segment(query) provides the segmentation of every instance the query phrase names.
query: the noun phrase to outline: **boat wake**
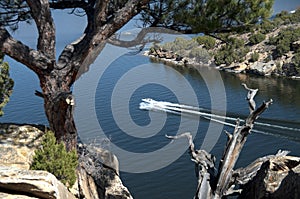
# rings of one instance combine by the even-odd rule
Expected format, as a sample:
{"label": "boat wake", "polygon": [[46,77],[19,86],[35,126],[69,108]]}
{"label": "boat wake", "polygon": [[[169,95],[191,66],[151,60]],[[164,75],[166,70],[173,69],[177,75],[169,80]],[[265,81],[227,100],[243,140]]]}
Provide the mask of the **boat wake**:
{"label": "boat wake", "polygon": [[[174,114],[181,115],[196,115],[208,120],[232,127],[235,127],[235,122],[238,118],[227,116],[228,115],[215,114],[213,113],[209,110],[202,108],[186,105],[175,103],[168,102],[164,101],[157,101],[150,98],[144,98],[140,104],[139,108],[142,110],[155,111],[161,111]],[[275,131],[281,131],[300,132],[300,128],[289,127],[280,125],[272,124],[265,122],[255,122],[256,127],[266,128],[271,128]],[[272,134],[274,133],[269,133],[265,131],[254,129],[252,131],[257,133],[268,134]],[[244,120],[240,119],[241,122],[245,122]],[[295,140],[300,140],[300,137]]]}

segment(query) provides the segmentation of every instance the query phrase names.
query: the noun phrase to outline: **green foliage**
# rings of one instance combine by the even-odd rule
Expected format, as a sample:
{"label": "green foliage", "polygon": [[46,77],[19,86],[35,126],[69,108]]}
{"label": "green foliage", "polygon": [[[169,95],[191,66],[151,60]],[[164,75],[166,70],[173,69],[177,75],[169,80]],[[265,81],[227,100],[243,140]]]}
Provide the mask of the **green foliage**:
{"label": "green foliage", "polygon": [[258,33],[251,35],[249,38],[250,43],[253,45],[257,44],[265,40],[266,36],[263,34],[259,32]]}
{"label": "green foliage", "polygon": [[198,44],[202,45],[207,49],[211,49],[215,47],[216,41],[213,37],[205,35],[203,36],[199,36],[194,38],[198,43]]}
{"label": "green foliage", "polygon": [[13,90],[14,82],[10,77],[9,70],[9,66],[7,62],[3,62],[3,59],[4,55],[2,54],[0,54],[0,116],[2,116],[4,114],[2,109],[4,108],[4,107],[8,102]]}
{"label": "green foliage", "polygon": [[228,45],[229,43],[230,48],[237,49],[241,47],[245,46],[245,44],[244,40],[236,38],[237,37],[231,37],[227,39]]}
{"label": "green foliage", "polygon": [[272,32],[275,28],[276,27],[273,21],[272,23],[270,20],[263,20],[262,23],[261,23],[259,28],[260,28],[261,33],[266,34]]}
{"label": "green foliage", "polygon": [[204,1],[184,0],[163,0],[159,1],[151,1],[141,14],[141,18],[145,25],[152,26],[158,26],[167,27],[178,30],[188,30],[192,32],[212,33],[232,30],[243,30],[255,24],[261,19],[268,18],[272,13],[272,7],[275,0],[249,0],[245,1],[235,0],[208,0]]}
{"label": "green foliage", "polygon": [[63,143],[56,143],[56,139],[54,135],[51,131],[47,131],[42,142],[42,147],[36,150],[31,167],[32,170],[44,170],[49,172],[56,176],[59,181],[63,182],[67,186],[71,186],[75,183],[76,177],[76,168],[78,164],[77,154],[75,150],[67,152]]}
{"label": "green foliage", "polygon": [[192,49],[191,50],[189,53],[189,57],[191,58],[195,58],[196,61],[201,62],[199,61],[207,62],[209,59],[209,55],[207,51],[208,50],[206,50],[202,48],[197,47]]}
{"label": "green foliage", "polygon": [[229,65],[234,62],[240,62],[244,61],[244,58],[249,51],[249,50],[250,49],[245,47],[245,42],[241,39],[239,39],[234,37],[231,37],[227,38],[227,44],[221,47],[221,49],[216,52],[214,56],[216,66],[217,65],[219,65],[224,64]]}
{"label": "green foliage", "polygon": [[240,62],[244,61],[245,54],[246,55],[249,51],[249,49],[248,48],[244,48],[243,46],[239,48],[234,49],[227,46],[224,46],[226,47],[222,47],[218,52],[217,51],[214,57],[216,66],[217,65],[221,65],[222,64],[229,65],[234,62]]}
{"label": "green foliage", "polygon": [[300,36],[300,28],[288,28],[281,30],[278,36],[274,37],[269,39],[269,44],[271,45],[275,45],[276,47],[276,56],[278,57],[283,55],[291,50],[291,44],[296,41],[299,40]]}
{"label": "green foliage", "polygon": [[251,61],[252,62],[254,62],[258,61],[259,57],[259,53],[255,52],[251,54],[250,62]]}
{"label": "green foliage", "polygon": [[191,39],[186,39],[179,37],[177,37],[174,41],[165,43],[161,46],[163,50],[171,51],[178,54],[182,56],[188,56],[187,51],[189,51],[194,48],[198,47],[198,43]]}
{"label": "green foliage", "polygon": [[273,20],[276,25],[281,25],[292,24],[300,22],[300,9],[298,9],[294,12],[296,13],[290,13],[286,11],[281,11],[283,12],[279,13],[276,15],[274,20]]}

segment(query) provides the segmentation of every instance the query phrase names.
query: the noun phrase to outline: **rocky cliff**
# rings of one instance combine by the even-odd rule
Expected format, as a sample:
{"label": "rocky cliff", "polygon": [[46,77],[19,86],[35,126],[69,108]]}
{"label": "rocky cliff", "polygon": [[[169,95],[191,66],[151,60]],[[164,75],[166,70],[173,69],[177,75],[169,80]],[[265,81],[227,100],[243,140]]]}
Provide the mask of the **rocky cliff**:
{"label": "rocky cliff", "polygon": [[0,198],[14,198],[27,199],[42,198],[73,199],[77,198],[96,199],[131,199],[132,197],[129,191],[123,184],[119,176],[118,165],[118,161],[116,157],[108,151],[100,148],[88,146],[80,144],[79,149],[79,166],[77,172],[77,180],[75,184],[72,188],[67,188],[53,175],[46,171],[29,170],[35,150],[40,146],[45,127],[36,125],[0,124]]}

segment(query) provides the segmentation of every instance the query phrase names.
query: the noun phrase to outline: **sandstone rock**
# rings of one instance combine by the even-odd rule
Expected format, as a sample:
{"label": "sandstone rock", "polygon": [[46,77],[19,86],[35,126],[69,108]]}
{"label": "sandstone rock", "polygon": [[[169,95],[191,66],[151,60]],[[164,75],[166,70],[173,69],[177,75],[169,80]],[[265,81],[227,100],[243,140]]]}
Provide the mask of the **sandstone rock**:
{"label": "sandstone rock", "polygon": [[40,198],[52,199],[75,199],[75,198],[60,181],[58,181],[54,175],[50,173],[45,171],[29,170],[24,170],[15,168],[7,167],[0,167],[0,188],[14,193],[19,193],[26,196],[32,196]]}
{"label": "sandstone rock", "polygon": [[[104,149],[96,147],[79,144],[79,152],[80,156],[79,161],[80,167],[80,174],[79,183],[81,188],[86,187],[97,187],[98,197],[108,199],[133,199],[130,193],[128,190],[123,184],[119,176],[119,172],[118,170],[119,166],[117,158],[110,152]],[[86,195],[83,197],[94,199],[98,199],[95,197],[95,193],[91,193],[89,189],[82,190]]]}
{"label": "sandstone rock", "polygon": [[240,73],[244,71],[248,68],[248,65],[244,63],[240,64],[239,66],[234,69],[235,72]]}
{"label": "sandstone rock", "polygon": [[300,158],[291,156],[277,157],[275,156],[261,166],[255,177],[245,185],[244,185],[242,194],[240,198],[246,199],[276,198],[299,198],[300,192]]}
{"label": "sandstone rock", "polygon": [[42,140],[43,131],[42,131],[35,127],[27,125],[4,124],[0,124],[0,153],[0,166],[5,166],[16,167],[22,169],[29,169],[34,154],[34,150],[39,147]]}
{"label": "sandstone rock", "polygon": [[248,72],[251,73],[252,73],[265,76],[270,75],[271,75],[274,70],[276,70],[276,65],[274,61],[271,61],[266,63],[260,62],[256,62],[249,66]]}
{"label": "sandstone rock", "polygon": [[[79,166],[78,173],[77,172],[78,178],[78,180],[80,188],[80,198],[91,199],[99,199],[97,188],[93,178],[89,175],[86,172],[81,163]],[[103,198],[103,194],[102,197],[100,198]]]}
{"label": "sandstone rock", "polygon": [[43,132],[39,128],[28,125],[0,124],[0,198],[18,198],[22,199],[35,198],[55,198],[72,199],[76,196],[81,198],[90,199],[118,199],[131,199],[132,197],[129,191],[123,184],[119,176],[119,163],[117,157],[109,151],[98,147],[87,147],[79,144],[79,150],[81,149],[79,169],[77,173],[78,177],[77,181],[71,190],[73,190],[72,195],[68,190],[61,182],[56,179],[54,175],[45,171],[37,171],[29,170],[34,152],[41,144]]}
{"label": "sandstone rock", "polygon": [[0,193],[0,198],[3,199],[39,199],[39,198],[31,196],[28,196],[16,194],[10,193],[11,194],[4,193]]}

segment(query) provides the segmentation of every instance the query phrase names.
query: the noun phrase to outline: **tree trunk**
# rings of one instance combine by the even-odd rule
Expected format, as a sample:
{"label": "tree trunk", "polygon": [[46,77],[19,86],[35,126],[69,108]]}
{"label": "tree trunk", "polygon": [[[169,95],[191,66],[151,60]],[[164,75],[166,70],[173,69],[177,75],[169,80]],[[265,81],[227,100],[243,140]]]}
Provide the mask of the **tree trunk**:
{"label": "tree trunk", "polygon": [[74,106],[75,105],[74,98],[70,90],[70,89],[62,79],[66,80],[68,78],[58,78],[56,77],[51,79],[48,75],[49,78],[41,78],[41,86],[43,90],[42,96],[44,99],[44,107],[47,118],[49,122],[50,128],[55,134],[55,136],[58,142],[63,142],[68,150],[76,149],[77,143],[77,132],[73,116]]}

